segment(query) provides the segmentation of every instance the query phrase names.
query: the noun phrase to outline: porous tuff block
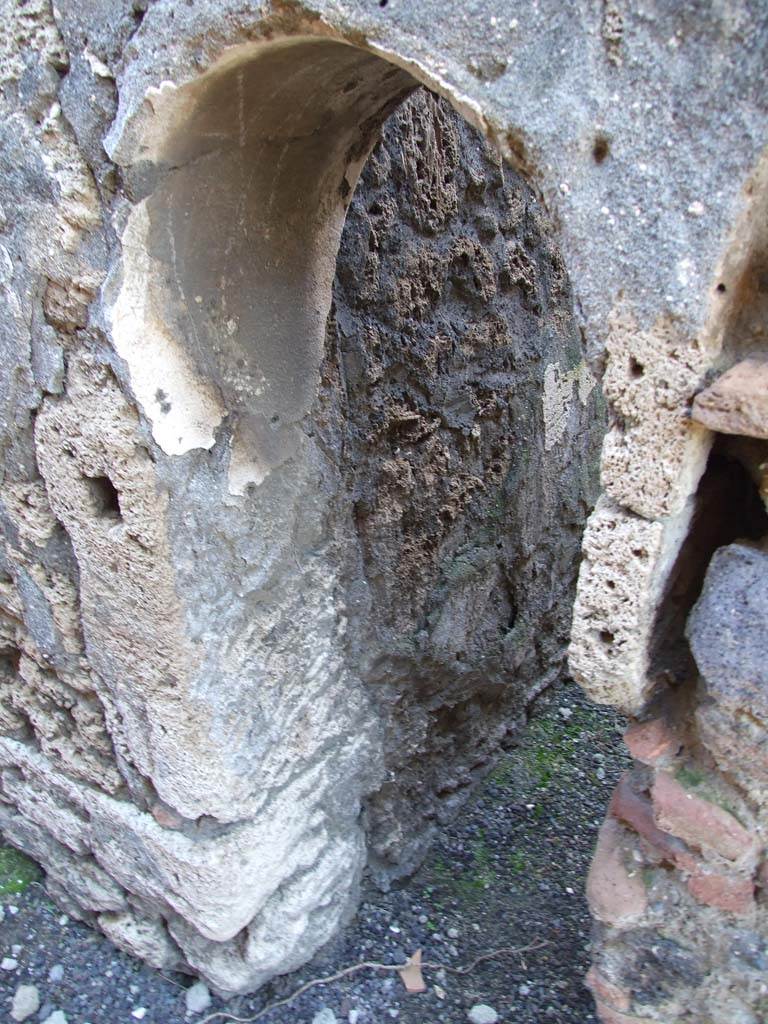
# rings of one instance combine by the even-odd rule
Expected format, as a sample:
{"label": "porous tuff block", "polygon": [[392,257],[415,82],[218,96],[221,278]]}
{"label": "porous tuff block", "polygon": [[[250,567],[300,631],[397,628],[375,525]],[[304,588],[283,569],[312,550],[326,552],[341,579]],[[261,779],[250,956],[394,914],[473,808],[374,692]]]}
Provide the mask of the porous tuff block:
{"label": "porous tuff block", "polygon": [[652,691],[653,681],[649,678],[650,652],[658,605],[690,518],[689,505],[677,518],[663,522],[652,522],[622,508],[603,495],[590,518],[584,534],[569,653],[569,664],[574,677],[593,700],[615,706],[628,713],[639,713]]}

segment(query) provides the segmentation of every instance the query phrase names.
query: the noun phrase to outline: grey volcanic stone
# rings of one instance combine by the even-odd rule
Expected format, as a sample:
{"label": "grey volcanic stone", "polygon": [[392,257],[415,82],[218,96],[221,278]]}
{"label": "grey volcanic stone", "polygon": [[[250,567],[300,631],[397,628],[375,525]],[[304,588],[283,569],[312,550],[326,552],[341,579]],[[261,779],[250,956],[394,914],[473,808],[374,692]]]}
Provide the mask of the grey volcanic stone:
{"label": "grey volcanic stone", "polygon": [[499,1019],[498,1013],[491,1007],[486,1004],[476,1004],[469,1010],[467,1015],[471,1024],[495,1024]]}
{"label": "grey volcanic stone", "polygon": [[40,999],[38,989],[33,985],[20,985],[14,994],[11,1006],[10,1016],[13,1020],[19,1022],[23,1021],[37,1012],[40,1006]]}
{"label": "grey volcanic stone", "polygon": [[742,544],[734,544],[717,550],[710,563],[701,594],[688,620],[687,634],[697,666],[707,685],[708,692],[718,703],[731,710],[745,710],[768,723],[768,564],[768,554],[760,549]]}

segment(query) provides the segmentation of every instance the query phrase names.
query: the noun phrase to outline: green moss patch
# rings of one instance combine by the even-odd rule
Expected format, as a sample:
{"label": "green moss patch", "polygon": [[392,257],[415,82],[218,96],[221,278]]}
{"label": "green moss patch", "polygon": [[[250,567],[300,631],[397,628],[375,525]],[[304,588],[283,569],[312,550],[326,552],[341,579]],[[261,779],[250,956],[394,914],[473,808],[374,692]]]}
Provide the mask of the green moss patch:
{"label": "green moss patch", "polygon": [[0,844],[0,900],[19,894],[25,891],[31,883],[40,879],[42,874],[41,870],[35,862],[12,847]]}

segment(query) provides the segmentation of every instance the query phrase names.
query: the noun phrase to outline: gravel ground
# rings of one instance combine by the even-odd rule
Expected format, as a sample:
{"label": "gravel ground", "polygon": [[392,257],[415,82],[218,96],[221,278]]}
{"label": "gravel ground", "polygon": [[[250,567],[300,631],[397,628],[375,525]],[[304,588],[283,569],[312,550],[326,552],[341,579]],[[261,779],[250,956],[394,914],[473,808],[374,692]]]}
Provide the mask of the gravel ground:
{"label": "gravel ground", "polygon": [[443,831],[422,868],[404,886],[385,895],[368,886],[357,919],[303,970],[279,980],[254,995],[222,1001],[214,996],[209,1009],[186,1016],[186,990],[193,979],[164,976],[119,952],[104,938],[64,915],[49,900],[32,863],[0,847],[0,905],[5,910],[0,932],[0,1020],[9,1020],[11,1000],[19,985],[36,985],[41,1007],[28,1021],[55,1024],[182,1024],[198,1024],[216,1010],[247,1018],[312,978],[329,975],[362,960],[397,964],[421,947],[424,960],[459,968],[492,949],[547,943],[525,954],[482,961],[464,975],[441,969],[424,970],[428,992],[407,996],[397,974],[368,970],[313,989],[258,1019],[266,1024],[384,1024],[467,1024],[470,1009],[480,1003],[492,1007],[501,1022],[520,1024],[593,1024],[592,1001],[582,982],[587,965],[590,923],[582,889],[595,838],[612,788],[626,761],[619,741],[623,723],[614,713],[589,705],[573,684],[553,688],[532,707],[530,723],[519,745],[503,758],[453,825]]}

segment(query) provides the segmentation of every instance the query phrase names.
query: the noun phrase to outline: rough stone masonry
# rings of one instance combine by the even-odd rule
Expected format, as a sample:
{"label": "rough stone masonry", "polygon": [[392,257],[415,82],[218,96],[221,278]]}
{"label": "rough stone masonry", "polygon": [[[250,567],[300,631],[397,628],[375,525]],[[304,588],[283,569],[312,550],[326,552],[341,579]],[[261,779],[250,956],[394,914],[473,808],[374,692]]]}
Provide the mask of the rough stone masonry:
{"label": "rough stone masonry", "polygon": [[0,34],[2,350],[0,829],[41,862],[55,899],[152,964],[200,973],[223,992],[247,991],[305,961],[354,910],[358,880],[366,863],[383,885],[416,866],[434,829],[452,813],[523,716],[526,701],[561,671],[570,627],[570,669],[589,695],[634,717],[626,739],[637,765],[614,794],[587,887],[597,925],[590,981],[603,1022],[758,1022],[768,1006],[764,844],[766,785],[765,598],[768,207],[764,5],[482,3],[333,0],[265,2],[3,2]]}

